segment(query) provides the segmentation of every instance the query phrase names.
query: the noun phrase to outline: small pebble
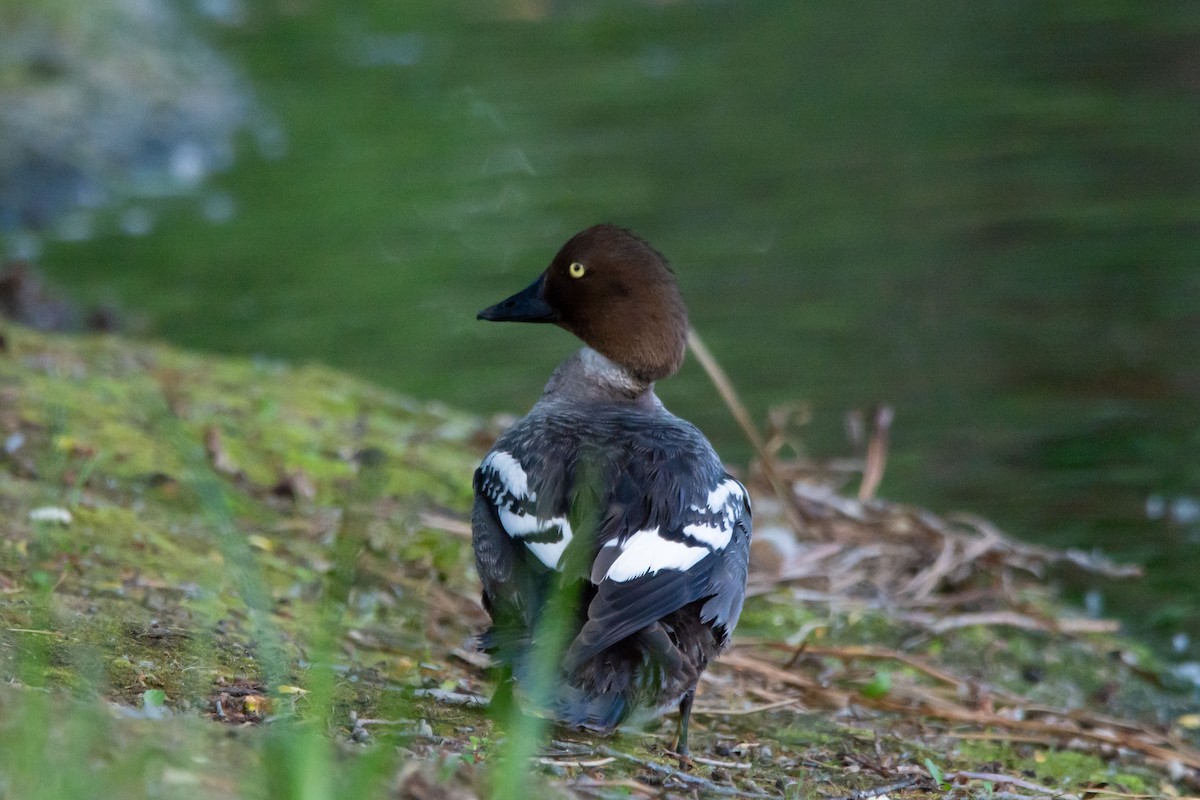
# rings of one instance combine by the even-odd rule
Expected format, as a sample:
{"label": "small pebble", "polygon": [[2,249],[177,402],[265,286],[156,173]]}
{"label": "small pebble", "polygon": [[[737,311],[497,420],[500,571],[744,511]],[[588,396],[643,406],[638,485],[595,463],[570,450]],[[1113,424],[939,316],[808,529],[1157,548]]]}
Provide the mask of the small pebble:
{"label": "small pebble", "polygon": [[745,778],[741,783],[741,788],[756,793],[763,793],[761,787],[756,782],[749,778]]}
{"label": "small pebble", "polygon": [[23,446],[25,442],[23,434],[19,432],[15,432],[6,438],[4,445],[4,450],[6,454],[13,454]]}
{"label": "small pebble", "polygon": [[759,749],[757,755],[758,763],[769,764],[773,763],[774,758],[774,754],[769,746],[765,745]]}
{"label": "small pebble", "polygon": [[28,516],[31,522],[52,522],[67,526],[73,521],[73,517],[70,511],[64,508],[47,506],[34,509],[30,511]]}

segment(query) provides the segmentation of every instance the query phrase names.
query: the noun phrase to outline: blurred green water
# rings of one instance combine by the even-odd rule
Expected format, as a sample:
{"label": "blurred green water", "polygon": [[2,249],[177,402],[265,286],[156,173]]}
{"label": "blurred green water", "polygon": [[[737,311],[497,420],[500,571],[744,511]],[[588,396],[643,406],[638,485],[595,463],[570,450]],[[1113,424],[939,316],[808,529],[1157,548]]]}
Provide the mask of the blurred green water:
{"label": "blurred green water", "polygon": [[[288,132],[289,153],[278,162],[248,156],[220,182],[238,204],[233,220],[216,226],[186,202],[166,212],[152,235],[50,245],[42,266],[80,296],[146,312],[156,334],[194,347],[334,363],[417,395],[483,411],[523,411],[535,398],[548,372],[576,345],[560,330],[478,324],[474,312],[527,284],[571,232],[597,221],[618,221],[648,237],[675,262],[695,323],[757,414],[778,403],[805,399],[817,413],[804,438],[814,455],[844,454],[843,411],[885,400],[898,409],[884,495],[941,509],[970,508],[1029,539],[1104,550],[1148,564],[1152,577],[1138,588],[1102,586],[1107,607],[1156,635],[1200,634],[1200,522],[1177,525],[1146,518],[1147,498],[1200,499],[1200,6],[1189,2],[786,3],[674,2],[331,3],[247,2],[244,22],[216,33]],[[732,461],[748,451],[700,370],[691,362],[659,391],[670,407],[697,422]]]}

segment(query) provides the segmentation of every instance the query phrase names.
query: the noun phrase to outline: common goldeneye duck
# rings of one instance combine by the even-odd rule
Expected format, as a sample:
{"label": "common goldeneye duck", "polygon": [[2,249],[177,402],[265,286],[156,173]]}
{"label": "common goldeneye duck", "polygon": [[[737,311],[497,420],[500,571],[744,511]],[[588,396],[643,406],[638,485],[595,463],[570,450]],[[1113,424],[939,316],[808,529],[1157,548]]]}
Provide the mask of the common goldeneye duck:
{"label": "common goldeneye duck", "polygon": [[[600,224],[573,236],[530,287],[479,313],[483,320],[554,323],[576,335],[587,345],[557,368],[533,409],[497,440],[474,477],[473,546],[491,628],[480,638],[533,712],[573,725],[608,732],[637,712],[660,713],[677,705],[680,717],[676,750],[686,754],[689,716],[698,679],[710,660],[727,647],[743,605],[751,532],[750,504],[745,488],[728,474],[709,442],[694,426],[668,412],[653,391],[654,381],[673,375],[683,361],[688,327],[687,311],[665,257],[627,230]],[[567,632],[559,664],[546,667],[544,641],[556,608]]]}

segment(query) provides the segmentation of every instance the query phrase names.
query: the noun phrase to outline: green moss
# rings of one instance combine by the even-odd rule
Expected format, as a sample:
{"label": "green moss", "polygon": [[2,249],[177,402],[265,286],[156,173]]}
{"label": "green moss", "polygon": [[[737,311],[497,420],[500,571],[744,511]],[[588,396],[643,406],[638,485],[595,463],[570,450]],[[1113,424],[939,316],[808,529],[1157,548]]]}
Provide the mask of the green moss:
{"label": "green moss", "polygon": [[[8,353],[0,359],[0,381],[10,413],[5,423],[25,438],[0,472],[0,502],[3,508],[0,566],[15,575],[49,574],[55,587],[50,617],[80,644],[114,651],[104,671],[110,691],[125,699],[147,682],[166,688],[168,697],[198,698],[197,681],[172,678],[189,651],[204,650],[207,672],[245,674],[246,658],[232,656],[242,645],[217,646],[209,629],[221,619],[246,619],[248,611],[234,563],[250,558],[274,608],[268,609],[289,639],[311,622],[309,608],[293,599],[320,597],[330,541],[338,536],[344,505],[362,482],[358,454],[370,449],[387,467],[387,479],[370,490],[410,525],[427,506],[461,505],[470,492],[470,476],[476,457],[462,442],[472,429],[465,417],[428,409],[320,367],[291,369],[244,360],[208,359],[154,345],[133,345],[111,337],[55,338],[7,328]],[[404,556],[425,569],[463,579],[465,543],[423,530],[411,535],[385,518],[372,520],[385,557]],[[44,504],[69,510],[70,525],[29,522],[29,511]],[[144,639],[127,632],[154,621],[182,630],[178,640]],[[0,618],[25,625],[22,603],[0,601]],[[230,512],[241,543],[231,550],[221,535],[223,515]],[[52,682],[75,686],[65,671],[47,673]],[[293,488],[276,489],[290,475]],[[203,500],[214,486],[220,497]]]}
{"label": "green moss", "polygon": [[833,724],[820,715],[804,714],[792,719],[789,724],[774,733],[774,737],[784,744],[807,748],[837,748],[855,744],[860,738],[873,739],[870,731],[863,730],[856,735],[854,731]]}
{"label": "green moss", "polygon": [[1015,747],[1007,742],[963,742],[959,748],[959,761],[965,763],[980,763],[999,762],[1044,785],[1067,790],[1071,787],[1105,785],[1111,790],[1134,794],[1154,793],[1147,781],[1147,775],[1121,770],[1117,765],[1108,763],[1093,755],[1074,751],[1026,746]]}

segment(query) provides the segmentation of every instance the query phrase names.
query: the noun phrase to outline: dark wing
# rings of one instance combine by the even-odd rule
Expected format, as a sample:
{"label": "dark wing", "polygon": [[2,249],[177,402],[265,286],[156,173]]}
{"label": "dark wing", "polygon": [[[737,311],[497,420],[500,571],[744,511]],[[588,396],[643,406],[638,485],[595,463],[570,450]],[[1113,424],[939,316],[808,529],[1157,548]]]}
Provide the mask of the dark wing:
{"label": "dark wing", "polygon": [[694,486],[692,492],[682,488],[690,472],[659,471],[659,479],[671,481],[649,493],[643,483],[643,495],[673,499],[666,509],[652,509],[641,515],[618,514],[614,517],[627,522],[639,519],[644,521],[620,531],[605,531],[590,576],[597,591],[588,608],[588,619],[569,649],[564,662],[568,670],[671,613],[702,599],[701,618],[719,630],[723,642],[736,623],[744,596],[751,528],[748,496],[741,484],[723,472]]}
{"label": "dark wing", "polygon": [[709,576],[709,585],[714,592],[701,609],[701,620],[716,627],[720,635],[719,640],[722,646],[726,646],[740,616],[744,600],[749,561],[751,534],[750,504],[747,498],[744,513],[737,518],[730,546],[726,548]]}
{"label": "dark wing", "polygon": [[[555,492],[542,489],[541,498],[532,486],[533,480],[524,467],[512,454],[504,450],[493,449],[484,460],[476,473],[475,486],[477,507],[481,503],[491,508],[491,522],[499,527],[510,545],[520,542],[524,547],[515,548],[515,552],[526,552],[547,569],[556,570],[572,538],[571,526],[565,513],[555,513],[562,505]],[[557,477],[555,470],[540,470],[537,475]],[[472,520],[476,527],[480,521]]]}
{"label": "dark wing", "polygon": [[503,482],[504,475],[485,460],[474,476],[475,499],[472,516],[473,546],[477,569],[483,589],[483,603],[494,623],[482,641],[485,651],[499,651],[505,659],[527,645],[548,589],[551,571],[531,549],[530,545],[555,547],[553,543],[533,541],[563,535],[561,530],[546,532],[540,537],[531,529],[527,535],[514,535],[507,527],[525,530],[524,498],[511,492],[512,487]]}

